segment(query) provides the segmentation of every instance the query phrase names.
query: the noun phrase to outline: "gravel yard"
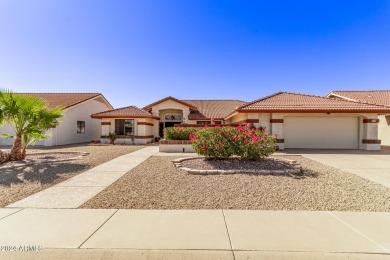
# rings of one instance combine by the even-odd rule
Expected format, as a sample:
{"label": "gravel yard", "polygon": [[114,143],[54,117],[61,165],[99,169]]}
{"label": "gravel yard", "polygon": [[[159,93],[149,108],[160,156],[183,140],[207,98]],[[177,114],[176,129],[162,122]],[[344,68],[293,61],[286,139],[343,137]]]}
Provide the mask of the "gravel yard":
{"label": "gravel yard", "polygon": [[38,153],[31,153],[27,154],[26,158],[20,161],[10,161],[3,163],[0,164],[0,171],[5,168],[14,167],[18,167],[25,166],[33,164],[48,163],[63,160],[71,160],[71,159],[86,155],[84,153],[76,152],[54,152],[50,151],[48,154],[48,152]]}
{"label": "gravel yard", "polygon": [[243,161],[238,159],[218,160],[209,160],[202,158],[195,158],[197,159],[187,160],[181,162],[182,166],[195,169],[208,170],[216,170],[220,169],[227,170],[238,170],[242,171],[249,170],[280,170],[293,169],[293,165],[286,161],[267,159],[259,161]]}
{"label": "gravel yard", "polygon": [[143,146],[126,146],[122,145],[98,146],[84,145],[72,145],[50,148],[29,149],[28,153],[56,152],[77,151],[91,153],[79,159],[70,161],[40,164],[15,168],[4,169],[0,169],[0,207],[3,207],[25,197],[47,188],[76,175],[88,169],[96,166],[114,158],[137,150],[143,148]]}
{"label": "gravel yard", "polygon": [[347,173],[300,156],[281,156],[284,158],[296,160],[303,167],[303,178],[295,178],[287,176],[279,176],[251,174],[209,175],[193,175],[178,169],[171,162],[174,157],[168,157],[154,156],[135,168],[82,206],[84,208],[175,209],[242,209],[275,210],[325,210],[348,211],[390,211],[390,189],[378,184],[373,183],[353,174]]}

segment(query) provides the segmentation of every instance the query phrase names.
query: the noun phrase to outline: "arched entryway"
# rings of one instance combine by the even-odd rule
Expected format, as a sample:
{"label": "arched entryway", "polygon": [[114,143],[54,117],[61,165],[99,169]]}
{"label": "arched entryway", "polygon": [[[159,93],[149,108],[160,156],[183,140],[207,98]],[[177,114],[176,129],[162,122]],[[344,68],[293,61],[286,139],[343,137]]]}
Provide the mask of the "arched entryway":
{"label": "arched entryway", "polygon": [[183,122],[183,111],[181,110],[172,109],[168,109],[166,110],[160,110],[159,113],[160,117],[159,126],[159,136],[162,137],[163,137],[163,132],[166,127],[172,127],[176,124],[179,124]]}

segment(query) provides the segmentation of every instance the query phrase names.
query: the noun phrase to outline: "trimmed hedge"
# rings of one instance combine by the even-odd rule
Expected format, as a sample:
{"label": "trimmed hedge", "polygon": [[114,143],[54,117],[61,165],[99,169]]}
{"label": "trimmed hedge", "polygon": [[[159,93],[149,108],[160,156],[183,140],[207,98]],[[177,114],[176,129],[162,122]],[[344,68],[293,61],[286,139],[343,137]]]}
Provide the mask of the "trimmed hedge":
{"label": "trimmed hedge", "polygon": [[198,130],[196,129],[198,128],[190,127],[168,127],[164,128],[164,139],[167,140],[190,140],[190,134]]}

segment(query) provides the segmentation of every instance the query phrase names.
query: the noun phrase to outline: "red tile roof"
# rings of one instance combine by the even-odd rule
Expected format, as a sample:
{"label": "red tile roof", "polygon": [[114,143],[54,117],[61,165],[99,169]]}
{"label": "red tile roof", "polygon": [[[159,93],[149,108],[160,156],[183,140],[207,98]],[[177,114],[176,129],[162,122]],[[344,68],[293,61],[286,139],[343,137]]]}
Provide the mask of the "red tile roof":
{"label": "red tile roof", "polygon": [[[43,99],[44,99],[47,104],[48,108],[51,108],[60,107],[65,109],[73,106],[90,99],[100,96],[103,96],[99,93],[17,93],[17,94],[33,96],[39,97]],[[108,104],[109,104],[107,100],[105,100]]]}
{"label": "red tile roof", "polygon": [[143,108],[145,110],[147,110],[158,104],[159,104],[168,100],[172,100],[188,107],[191,109],[192,109],[196,110],[197,108],[190,104],[182,100],[177,99],[171,96],[167,96],[169,97],[164,98],[153,103],[148,105]]}
{"label": "red tile roof", "polygon": [[247,103],[239,100],[182,100],[191,104],[196,107],[197,107],[197,111],[192,111],[189,116],[189,120],[205,119],[209,119],[213,118],[218,119],[223,119],[239,107]]}
{"label": "red tile roof", "polygon": [[242,112],[254,111],[259,112],[379,112],[384,112],[382,111],[390,112],[390,108],[383,107],[383,106],[367,104],[337,99],[332,99],[318,96],[284,92],[280,92],[269,96],[259,99],[240,107],[237,111]]}
{"label": "red tile roof", "polygon": [[154,118],[158,119],[158,117],[154,117],[152,114],[146,111],[135,106],[130,106],[126,107],[110,110],[104,112],[96,113],[91,115],[92,118]]}
{"label": "red tile roof", "polygon": [[371,90],[369,91],[333,91],[331,92],[327,95],[328,97],[334,95],[338,96],[359,102],[371,104],[381,105],[385,106],[390,107],[390,90]]}

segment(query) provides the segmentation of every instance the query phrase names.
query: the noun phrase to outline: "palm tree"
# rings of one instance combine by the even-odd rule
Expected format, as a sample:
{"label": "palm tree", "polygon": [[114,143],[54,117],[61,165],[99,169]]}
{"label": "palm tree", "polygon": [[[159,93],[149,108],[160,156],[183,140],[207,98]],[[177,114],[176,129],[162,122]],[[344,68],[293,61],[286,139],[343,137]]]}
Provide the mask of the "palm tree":
{"label": "palm tree", "polygon": [[27,146],[34,143],[38,140],[41,140],[47,138],[46,131],[52,126],[58,125],[59,123],[56,119],[62,116],[63,112],[61,108],[48,109],[43,99],[33,96],[17,94],[7,90],[0,90],[0,125],[4,125],[4,123],[8,123],[14,130],[14,136],[7,134],[2,134],[1,137],[6,138],[15,138],[11,151],[5,155],[0,153],[0,161],[15,160],[25,159]]}

